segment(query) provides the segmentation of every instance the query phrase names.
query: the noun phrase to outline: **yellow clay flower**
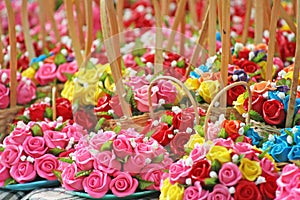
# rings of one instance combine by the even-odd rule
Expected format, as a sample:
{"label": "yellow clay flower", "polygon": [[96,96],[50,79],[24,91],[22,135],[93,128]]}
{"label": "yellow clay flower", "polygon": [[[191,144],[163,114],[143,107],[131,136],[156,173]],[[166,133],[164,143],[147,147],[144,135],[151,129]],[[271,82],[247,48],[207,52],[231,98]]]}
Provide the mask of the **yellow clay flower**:
{"label": "yellow clay flower", "polygon": [[216,145],[217,146],[213,146],[208,153],[207,152],[206,158],[211,161],[216,160],[218,160],[221,164],[232,161],[231,160],[231,150],[229,150],[225,147]]}
{"label": "yellow clay flower", "polygon": [[64,87],[61,93],[61,96],[71,101],[71,102],[73,101],[74,93],[74,82],[69,80],[64,84]]}
{"label": "yellow clay flower", "polygon": [[220,84],[216,79],[215,81],[209,80],[205,80],[207,81],[203,81],[200,86],[198,91],[199,91],[200,96],[208,103],[210,103],[213,97],[219,92],[219,88]]}
{"label": "yellow clay flower", "polygon": [[248,158],[242,158],[240,164],[239,168],[242,174],[243,178],[248,180],[250,181],[254,181],[262,174],[262,170],[260,166],[260,163],[256,161],[249,160]]}
{"label": "yellow clay flower", "polygon": [[165,179],[167,180],[164,180],[163,185],[161,189],[161,193],[159,199],[162,200],[181,200],[183,199],[184,191],[184,187],[181,186],[177,183],[176,182],[173,186],[170,182],[169,179]]}
{"label": "yellow clay flower", "polygon": [[195,134],[191,135],[191,136],[187,144],[186,145],[187,148],[190,149],[194,149],[194,148],[197,143],[199,144],[203,144],[205,140],[204,140],[203,136],[202,138],[199,134]]}
{"label": "yellow clay flower", "polygon": [[22,77],[26,77],[32,80],[33,81],[35,81],[34,77],[36,72],[32,67],[30,67],[28,68],[22,72]]}
{"label": "yellow clay flower", "polygon": [[200,84],[198,80],[198,79],[189,78],[185,81],[184,85],[190,90],[197,90],[199,88]]}
{"label": "yellow clay flower", "polygon": [[[257,64],[260,66],[261,70],[261,75],[264,80],[266,79],[266,75],[265,77],[266,73],[267,62],[266,61],[262,61]],[[272,77],[274,77],[276,71],[276,67],[277,66],[273,65],[272,73]]]}
{"label": "yellow clay flower", "polygon": [[245,100],[244,96],[244,92],[243,94],[239,95],[236,101],[233,102],[234,108],[240,113],[238,114],[242,114],[246,112],[243,105],[244,105]]}

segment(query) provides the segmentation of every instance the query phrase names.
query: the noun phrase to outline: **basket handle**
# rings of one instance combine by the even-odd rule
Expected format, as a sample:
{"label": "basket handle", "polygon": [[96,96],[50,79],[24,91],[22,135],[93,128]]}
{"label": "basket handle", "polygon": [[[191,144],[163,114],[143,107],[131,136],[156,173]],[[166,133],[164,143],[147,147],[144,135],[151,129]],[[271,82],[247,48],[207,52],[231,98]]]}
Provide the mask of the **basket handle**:
{"label": "basket handle", "polygon": [[93,41],[93,17],[91,13],[93,13],[92,6],[92,0],[86,0],[84,1],[85,7],[85,12],[87,24],[87,36],[85,46],[85,56],[88,57],[90,55],[91,51],[91,49]]}
{"label": "basket handle", "polygon": [[151,94],[151,90],[154,85],[156,81],[161,80],[169,80],[179,85],[184,91],[188,97],[192,104],[193,108],[195,112],[196,125],[200,123],[200,119],[197,107],[197,104],[195,100],[190,92],[182,82],[175,78],[170,76],[160,76],[151,81],[151,82],[148,88],[148,97],[149,109],[150,117],[153,118],[154,114],[152,103]]}
{"label": "basket handle", "polygon": [[11,79],[10,92],[10,108],[12,108],[16,107],[17,101],[16,96],[17,98],[17,90],[16,92],[17,84],[17,76],[16,78],[17,70],[17,57],[16,40],[15,21],[15,19],[13,9],[10,0],[5,0],[8,16],[9,36],[11,50],[10,51],[10,70],[11,74],[10,81]]}
{"label": "basket handle", "polygon": [[69,0],[65,0],[64,2],[66,11],[66,15],[68,22],[68,26],[69,34],[72,40],[73,47],[74,49],[75,57],[78,67],[81,66],[82,66],[83,61],[83,57],[81,53],[81,47],[76,31],[76,27],[74,19],[73,10],[73,6],[72,8],[73,2]]}
{"label": "basket handle", "polygon": [[36,56],[33,45],[31,36],[30,35],[30,30],[28,20],[28,13],[27,4],[28,0],[22,0],[22,11],[21,9],[22,19],[23,31],[24,37],[26,48],[29,54],[29,59],[31,60],[36,57]]}
{"label": "basket handle", "polygon": [[155,12],[156,30],[156,35],[155,40],[156,38],[155,47],[155,61],[154,70],[154,74],[157,74],[163,70],[163,52],[162,48],[163,44],[162,23],[162,17],[161,10],[159,5],[158,0],[152,0],[152,3],[154,7]]}
{"label": "basket handle", "polygon": [[120,48],[118,30],[118,25],[116,17],[114,5],[113,1],[101,0],[100,3],[100,12],[102,31],[103,31],[104,43],[107,50],[107,56],[110,63],[113,78],[116,85],[116,92],[119,98],[122,110],[124,115],[128,117],[132,116],[131,110],[128,104],[125,99],[125,91],[124,86],[122,81],[121,64]]}
{"label": "basket handle", "polygon": [[[1,38],[0,39],[0,50],[1,48],[0,53],[0,65],[4,64],[4,55],[2,49],[4,49],[3,42]],[[0,17],[0,34],[2,37],[3,33],[2,26],[3,28],[2,23],[2,17]]]}
{"label": "basket handle", "polygon": [[[213,99],[210,104],[207,110],[205,119],[204,128],[204,133],[208,133],[207,132],[208,128],[208,124],[209,118],[211,114],[213,107],[219,98],[226,92],[230,89],[236,86],[237,86],[241,85],[245,87],[249,95],[248,98],[248,113],[246,119],[246,124],[250,124],[250,117],[249,113],[252,108],[252,94],[249,85],[248,86],[247,82],[239,81],[241,82],[236,82],[229,85],[225,87],[218,93],[217,94]],[[205,135],[205,140],[207,140],[208,139],[206,134]]]}
{"label": "basket handle", "polygon": [[298,0],[297,3],[297,16],[296,14],[297,22],[297,33],[295,59],[292,81],[290,97],[288,105],[287,116],[286,123],[286,127],[290,127],[292,126],[294,113],[296,99],[297,89],[299,76],[300,66],[299,68],[300,62],[300,18],[300,1]]}

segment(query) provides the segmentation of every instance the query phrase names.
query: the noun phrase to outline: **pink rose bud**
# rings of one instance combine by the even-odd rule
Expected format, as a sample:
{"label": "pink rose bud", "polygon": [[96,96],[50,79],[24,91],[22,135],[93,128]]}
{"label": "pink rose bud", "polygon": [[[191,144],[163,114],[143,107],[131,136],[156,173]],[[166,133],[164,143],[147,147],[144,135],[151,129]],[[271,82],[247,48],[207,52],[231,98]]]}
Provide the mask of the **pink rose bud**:
{"label": "pink rose bud", "polygon": [[131,177],[129,173],[124,172],[120,172],[115,178],[111,180],[109,187],[113,194],[117,196],[118,197],[123,197],[128,196],[134,193],[136,190],[138,186],[138,180],[134,178]]}
{"label": "pink rose bud", "polygon": [[56,77],[56,65],[53,63],[45,63],[47,64],[43,64],[38,70],[35,75],[35,78],[40,85],[45,85],[53,81]]}
{"label": "pink rose bud", "polygon": [[4,150],[1,154],[1,162],[5,167],[10,168],[12,166],[17,165],[15,164],[19,163],[20,159],[21,156],[23,151],[23,147],[19,145],[20,146],[14,145],[6,145]]}
{"label": "pink rose bud", "polygon": [[22,78],[22,81],[20,81],[17,87],[17,103],[22,105],[30,103],[30,102],[36,98],[36,87],[34,83],[29,79],[28,79],[23,80]]}
{"label": "pink rose bud", "polygon": [[42,156],[47,152],[48,148],[46,145],[45,141],[43,137],[38,137],[40,136],[34,137],[30,136],[25,139],[23,147],[24,147],[24,151],[30,156],[34,158],[36,158]]}
{"label": "pink rose bud", "polygon": [[77,165],[79,169],[83,170],[81,171],[86,171],[91,169],[93,168],[94,160],[94,159],[89,150],[85,148],[81,148],[75,152],[76,162]]}
{"label": "pink rose bud", "polygon": [[19,183],[25,183],[31,181],[33,181],[36,177],[36,172],[33,164],[27,161],[21,161],[23,162],[19,162],[11,167],[10,172],[11,176]]}
{"label": "pink rose bud", "polygon": [[35,159],[34,167],[40,177],[44,178],[48,180],[55,180],[57,179],[53,172],[53,171],[58,169],[59,165],[59,164],[57,159],[58,158],[51,154],[47,154]]}
{"label": "pink rose bud", "polygon": [[96,198],[100,198],[104,196],[108,191],[111,180],[110,176],[104,172],[96,170],[94,170],[90,175],[83,180],[83,185],[84,191],[88,193],[91,197]]}
{"label": "pink rose bud", "polygon": [[78,67],[76,63],[76,61],[72,61],[74,62],[66,63],[59,65],[59,66],[56,73],[58,80],[62,82],[66,82],[67,80],[66,74],[71,74],[71,75],[77,72],[78,71]]}
{"label": "pink rose bud", "polygon": [[76,178],[75,175],[80,171],[75,163],[74,163],[64,168],[64,169],[61,175],[62,179],[63,180],[62,185],[65,189],[73,191],[82,191],[83,189],[83,185],[82,185],[84,177],[80,177]]}

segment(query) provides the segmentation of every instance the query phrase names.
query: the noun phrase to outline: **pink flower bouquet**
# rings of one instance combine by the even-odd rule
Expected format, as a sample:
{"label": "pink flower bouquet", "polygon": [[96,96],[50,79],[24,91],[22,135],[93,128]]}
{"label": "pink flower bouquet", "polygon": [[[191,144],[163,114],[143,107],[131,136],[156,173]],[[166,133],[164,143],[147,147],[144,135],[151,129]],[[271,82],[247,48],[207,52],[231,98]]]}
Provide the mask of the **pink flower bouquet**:
{"label": "pink flower bouquet", "polygon": [[5,138],[0,150],[0,186],[4,186],[19,183],[26,183],[41,179],[52,180],[58,180],[54,172],[59,166],[59,160],[61,156],[66,155],[75,150],[73,148],[82,136],[88,133],[80,126],[76,124],[64,123],[59,121],[47,122],[44,121],[40,122],[29,122],[27,125],[20,121],[11,133]]}
{"label": "pink flower bouquet", "polygon": [[58,172],[60,175],[63,187],[68,190],[75,191],[84,191],[94,198],[100,198],[109,193],[111,193],[118,197],[124,197],[132,194],[139,190],[159,190],[160,182],[162,178],[163,172],[172,162],[166,150],[153,139],[142,135],[136,132],[132,129],[122,130],[118,132],[101,130],[96,133],[91,133],[81,138],[73,153],[59,161],[59,168]]}

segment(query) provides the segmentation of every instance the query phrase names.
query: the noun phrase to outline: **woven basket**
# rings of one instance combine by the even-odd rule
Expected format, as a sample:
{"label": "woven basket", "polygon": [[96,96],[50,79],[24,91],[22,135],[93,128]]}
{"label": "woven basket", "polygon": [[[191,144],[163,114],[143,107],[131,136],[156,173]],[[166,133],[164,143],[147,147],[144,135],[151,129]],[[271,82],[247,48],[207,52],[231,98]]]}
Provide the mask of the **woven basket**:
{"label": "woven basket", "polygon": [[11,3],[9,0],[5,0],[8,16],[9,30],[10,48],[11,46],[10,57],[10,70],[11,74],[10,81],[10,108],[0,110],[0,141],[2,141],[4,137],[8,134],[8,125],[15,117],[15,116],[22,107],[21,106],[17,106],[17,90],[16,92],[17,84],[17,80],[16,76],[17,72],[17,55],[16,42],[15,21],[14,15]]}

